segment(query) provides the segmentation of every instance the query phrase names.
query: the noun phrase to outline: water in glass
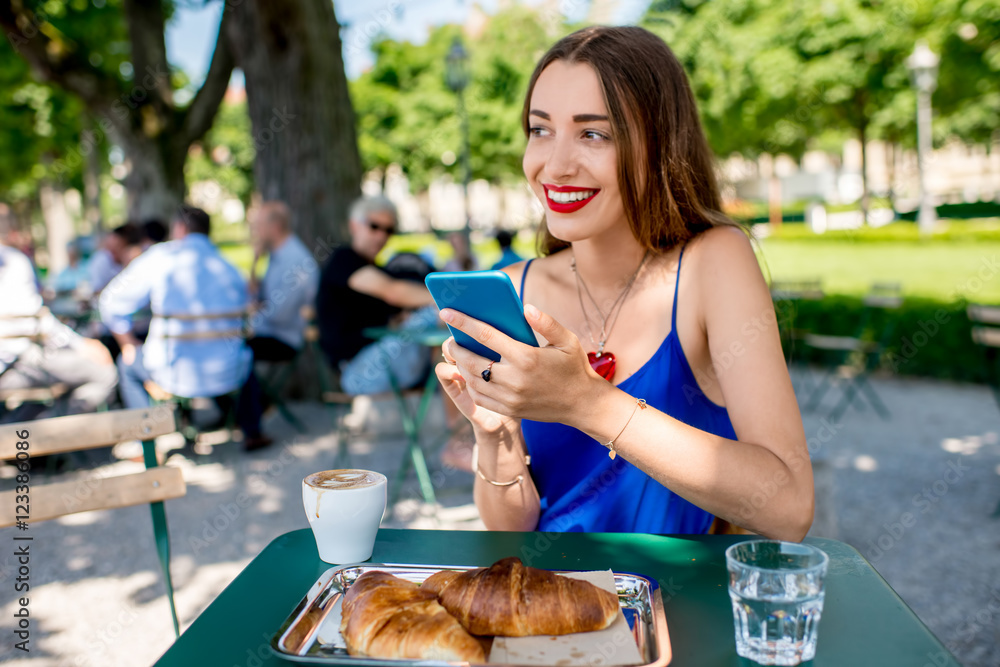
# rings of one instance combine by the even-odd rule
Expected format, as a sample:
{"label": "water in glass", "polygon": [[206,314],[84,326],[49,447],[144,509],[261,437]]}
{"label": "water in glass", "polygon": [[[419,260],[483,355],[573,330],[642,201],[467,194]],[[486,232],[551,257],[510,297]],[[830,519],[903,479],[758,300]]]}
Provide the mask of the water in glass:
{"label": "water in glass", "polygon": [[824,580],[828,559],[821,550],[806,545],[763,540],[735,544],[727,550],[727,565],[729,572],[729,591],[733,606],[737,654],[763,665],[794,665],[815,658],[819,623],[824,602]]}

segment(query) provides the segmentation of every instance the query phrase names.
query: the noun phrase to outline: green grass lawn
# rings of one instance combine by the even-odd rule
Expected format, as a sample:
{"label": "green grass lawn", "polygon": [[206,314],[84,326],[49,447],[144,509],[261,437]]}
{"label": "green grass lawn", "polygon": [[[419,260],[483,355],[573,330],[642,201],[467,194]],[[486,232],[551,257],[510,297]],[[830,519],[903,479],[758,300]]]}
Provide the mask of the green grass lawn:
{"label": "green grass lawn", "polygon": [[[969,301],[1000,304],[1000,220],[943,223],[931,241],[919,241],[913,223],[898,223],[881,228],[814,236],[801,225],[785,225],[779,235],[760,240],[759,252],[765,276],[773,280],[820,279],[827,294],[863,295],[873,282],[900,282],[906,296],[931,298],[949,302],[963,298]],[[447,241],[430,234],[407,234],[393,237],[380,259],[384,260],[399,251],[432,252],[439,267],[451,257],[451,249]],[[253,252],[247,244],[224,243],[222,253],[247,275]],[[489,268],[499,256],[497,245],[491,238],[473,245],[481,267]],[[534,254],[533,236],[525,233],[515,243],[515,249],[525,258]],[[261,276],[266,266],[265,261],[260,268]]]}
{"label": "green grass lawn", "polygon": [[920,296],[949,302],[962,298],[972,302],[1000,303],[1000,241],[914,243],[870,242],[865,243],[801,241],[770,238],[761,241],[759,255],[766,276],[773,280],[821,279],[824,291],[830,294],[861,295],[867,291],[873,281],[902,283],[904,296]]}

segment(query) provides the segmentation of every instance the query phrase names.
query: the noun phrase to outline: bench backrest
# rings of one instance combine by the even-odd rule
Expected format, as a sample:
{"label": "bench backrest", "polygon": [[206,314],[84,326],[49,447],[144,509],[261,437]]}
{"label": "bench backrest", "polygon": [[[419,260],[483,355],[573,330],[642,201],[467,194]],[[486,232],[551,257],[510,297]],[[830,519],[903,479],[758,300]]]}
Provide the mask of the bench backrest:
{"label": "bench backrest", "polygon": [[[18,474],[25,474],[21,462],[34,457],[109,446],[130,440],[147,440],[176,431],[175,409],[173,405],[161,405],[148,408],[69,416],[0,425],[0,459],[13,461],[19,467]],[[98,477],[41,485],[30,484],[30,505],[16,503],[17,489],[0,494],[0,502],[5,507],[25,506],[23,511],[0,514],[0,528],[14,525],[18,515],[27,515],[31,522],[41,521],[79,512],[102,509],[111,509],[181,497],[187,492],[180,468],[154,467],[138,473],[104,478]]]}
{"label": "bench backrest", "polygon": [[972,329],[972,338],[974,342],[987,347],[1000,347],[1000,306],[991,306],[975,304],[970,304],[967,309],[969,320],[976,325]]}

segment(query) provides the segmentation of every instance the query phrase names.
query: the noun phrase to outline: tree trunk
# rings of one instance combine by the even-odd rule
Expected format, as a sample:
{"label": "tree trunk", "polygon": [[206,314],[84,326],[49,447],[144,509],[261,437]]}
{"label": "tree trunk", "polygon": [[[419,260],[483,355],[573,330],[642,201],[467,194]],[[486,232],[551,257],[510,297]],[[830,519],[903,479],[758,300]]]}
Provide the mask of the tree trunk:
{"label": "tree trunk", "polygon": [[255,150],[254,181],[264,200],[280,199],[289,205],[295,218],[296,232],[321,261],[329,246],[346,240],[348,207],[360,194],[361,166],[355,133],[355,123],[341,53],[341,41],[333,4],[328,0],[250,0],[234,4],[232,20],[227,24],[227,34],[236,62],[245,74],[248,104]]}
{"label": "tree trunk", "polygon": [[158,137],[149,137],[140,132],[122,138],[128,158],[128,173],[124,181],[127,194],[127,214],[129,219],[140,223],[153,217],[168,223],[184,199],[186,191],[183,169],[188,145],[179,145],[173,141],[157,141]]}
{"label": "tree trunk", "polygon": [[48,182],[42,182],[39,191],[39,200],[46,229],[46,244],[48,255],[48,262],[47,267],[49,276],[55,276],[68,266],[68,255],[67,246],[74,236],[74,227],[73,222],[66,208],[64,188],[55,186]]}
{"label": "tree trunk", "polygon": [[100,204],[101,144],[96,140],[95,127],[92,117],[88,114],[84,122],[84,132],[87,139],[81,147],[81,151],[84,155],[83,175],[84,193],[83,199],[84,219],[88,228],[87,232],[99,234],[102,230],[103,224]]}

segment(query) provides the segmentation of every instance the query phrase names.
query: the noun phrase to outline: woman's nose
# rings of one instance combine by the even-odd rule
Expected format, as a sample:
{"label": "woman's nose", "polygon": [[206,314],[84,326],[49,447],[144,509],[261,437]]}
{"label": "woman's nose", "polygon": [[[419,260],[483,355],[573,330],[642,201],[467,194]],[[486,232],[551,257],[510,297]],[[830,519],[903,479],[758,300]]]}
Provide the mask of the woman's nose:
{"label": "woman's nose", "polygon": [[556,137],[551,145],[551,150],[546,160],[545,167],[548,177],[556,181],[575,175],[578,169],[578,161],[575,148],[572,141],[562,137]]}

